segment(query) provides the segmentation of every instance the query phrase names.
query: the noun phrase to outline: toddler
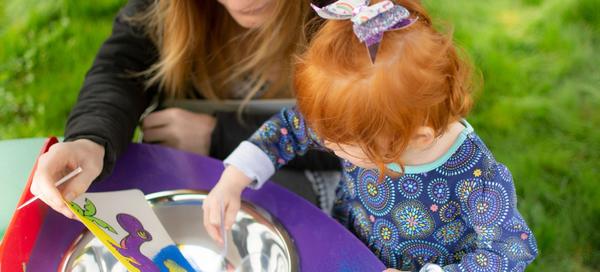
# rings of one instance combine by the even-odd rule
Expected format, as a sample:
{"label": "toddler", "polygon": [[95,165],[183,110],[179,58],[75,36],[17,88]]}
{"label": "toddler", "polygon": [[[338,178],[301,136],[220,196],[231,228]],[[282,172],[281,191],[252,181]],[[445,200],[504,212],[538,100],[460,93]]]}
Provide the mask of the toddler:
{"label": "toddler", "polygon": [[[240,206],[240,195],[245,186],[257,189],[279,168],[295,157],[312,148],[330,150],[343,160],[343,175],[339,185],[333,216],[368,246],[387,267],[403,270],[421,271],[522,271],[537,255],[536,243],[532,233],[517,210],[515,189],[510,171],[496,160],[465,118],[471,107],[470,65],[459,56],[451,37],[435,30],[425,9],[415,0],[379,1],[370,6],[367,0],[344,0],[319,9],[315,7],[320,16],[330,20],[318,32],[306,52],[298,60],[294,80],[297,102],[296,108],[285,109],[265,123],[249,140],[244,142],[225,160],[226,168],[220,180],[204,202],[205,225],[211,236],[221,241],[218,229],[222,220],[230,227]],[[220,218],[221,204],[225,209],[225,218]]]}

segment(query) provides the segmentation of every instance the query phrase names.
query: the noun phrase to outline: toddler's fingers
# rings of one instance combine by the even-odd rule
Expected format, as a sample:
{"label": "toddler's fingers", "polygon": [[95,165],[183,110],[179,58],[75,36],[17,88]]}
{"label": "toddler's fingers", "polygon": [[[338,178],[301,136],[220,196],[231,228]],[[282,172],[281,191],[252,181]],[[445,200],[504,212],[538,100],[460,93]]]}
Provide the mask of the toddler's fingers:
{"label": "toddler's fingers", "polygon": [[213,203],[211,203],[209,211],[209,223],[214,226],[220,226],[221,223],[220,206],[221,205]]}
{"label": "toddler's fingers", "polygon": [[[203,223],[204,227],[209,235],[211,234],[209,230],[213,227],[212,226],[209,221],[210,208],[210,204],[208,204],[208,199],[204,199],[206,200],[203,203]],[[212,239],[212,236],[211,237]]]}
{"label": "toddler's fingers", "polygon": [[235,221],[235,219],[240,208],[240,202],[238,201],[233,201],[229,203],[229,204],[226,211],[225,216],[224,222],[226,230],[230,230]]}
{"label": "toddler's fingers", "polygon": [[223,244],[223,240],[220,233],[220,228],[216,227],[212,225],[210,225],[207,227],[207,231],[209,235],[213,240],[217,242],[221,245]]}
{"label": "toddler's fingers", "polygon": [[[220,244],[222,244],[223,240],[221,236],[220,225],[220,208],[217,207],[217,205],[212,205],[210,209],[209,216],[209,226],[207,230],[212,239],[216,241]],[[215,218],[217,218],[217,223],[213,223],[215,222]]]}
{"label": "toddler's fingers", "polygon": [[206,198],[203,202],[202,208],[203,210],[203,224],[206,230],[207,229],[208,229],[209,224],[208,221],[208,211],[209,209]]}
{"label": "toddler's fingers", "polygon": [[[215,203],[210,196],[205,200],[203,205],[204,215],[203,214],[204,225],[207,232],[212,239],[222,244],[222,240],[219,229],[220,229],[220,222],[219,224],[220,213],[219,209]],[[212,223],[215,219],[218,223]]]}

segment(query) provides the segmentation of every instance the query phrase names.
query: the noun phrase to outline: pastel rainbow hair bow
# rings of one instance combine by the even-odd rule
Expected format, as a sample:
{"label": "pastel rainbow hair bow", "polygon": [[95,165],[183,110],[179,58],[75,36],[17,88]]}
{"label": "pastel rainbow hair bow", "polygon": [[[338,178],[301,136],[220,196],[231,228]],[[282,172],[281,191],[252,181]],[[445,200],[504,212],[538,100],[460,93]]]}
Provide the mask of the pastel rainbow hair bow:
{"label": "pastel rainbow hair bow", "polygon": [[355,34],[361,42],[366,44],[371,60],[374,64],[379,45],[383,37],[384,32],[401,29],[409,26],[416,21],[416,18],[410,19],[410,12],[404,7],[400,5],[395,5],[392,1],[388,0],[369,6],[370,0],[340,0],[321,8],[311,4],[311,5],[318,15],[324,19],[341,20],[345,20],[350,19],[353,24],[353,29]]}

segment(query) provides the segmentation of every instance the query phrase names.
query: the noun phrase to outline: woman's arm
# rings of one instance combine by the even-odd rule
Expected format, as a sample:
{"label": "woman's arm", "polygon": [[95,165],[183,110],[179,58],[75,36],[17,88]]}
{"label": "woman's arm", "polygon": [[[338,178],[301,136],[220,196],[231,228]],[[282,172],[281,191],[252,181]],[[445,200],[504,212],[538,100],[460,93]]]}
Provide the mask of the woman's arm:
{"label": "woman's arm", "polygon": [[[145,1],[131,1],[116,17],[111,35],[101,47],[91,68],[87,74],[77,102],[70,114],[65,130],[65,142],[53,145],[49,151],[41,156],[32,183],[31,192],[39,197],[53,209],[68,217],[75,218],[65,205],[63,199],[72,200],[87,190],[92,181],[110,172],[118,155],[122,152],[130,141],[139,117],[147,105],[153,91],[144,91],[142,79],[131,76],[131,72],[139,72],[145,70],[155,61],[157,54],[152,42],[144,36],[142,31],[131,26],[124,18],[134,14],[145,7]],[[57,189],[53,183],[78,166],[82,166],[83,172],[65,185]]]}
{"label": "woman's arm", "polygon": [[133,77],[132,73],[143,71],[147,69],[157,60],[158,54],[156,48],[153,43],[140,28],[132,25],[126,18],[136,14],[147,7],[147,1],[132,0],[121,10],[115,19],[111,36],[102,45],[91,67],[86,76],[77,101],[69,116],[65,132],[65,141],[73,141],[79,139],[88,139],[104,147],[105,151],[103,174],[110,173],[116,159],[124,150],[130,141],[140,116],[149,103],[151,98],[155,93],[155,89],[145,90],[142,77]]}

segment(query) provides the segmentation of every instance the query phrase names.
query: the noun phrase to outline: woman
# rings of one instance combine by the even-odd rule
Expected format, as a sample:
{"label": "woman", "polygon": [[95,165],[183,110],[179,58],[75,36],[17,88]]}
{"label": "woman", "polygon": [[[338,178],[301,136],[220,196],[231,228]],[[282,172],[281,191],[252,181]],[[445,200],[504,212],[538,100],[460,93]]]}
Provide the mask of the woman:
{"label": "woman", "polygon": [[[40,158],[30,191],[37,195],[52,208],[68,217],[75,217],[63,203],[61,197],[70,200],[85,192],[93,181],[110,173],[117,158],[126,148],[143,113],[156,97],[212,100],[237,99],[244,103],[255,98],[277,98],[290,96],[289,82],[292,58],[306,43],[308,31],[304,31],[310,16],[309,1],[264,0],[209,0],[205,1],[185,0],[157,0],[153,1],[131,0],[115,19],[112,34],[102,46],[86,77],[77,102],[70,115],[67,123],[64,142],[56,144]],[[243,114],[244,125],[239,123],[235,112],[216,112],[211,115],[194,113],[180,109],[165,109],[148,115],[140,122],[145,141],[160,144],[222,159],[240,142],[249,136],[269,115]],[[307,169],[307,162],[312,162],[312,170],[336,169],[340,162],[326,154],[315,154],[296,163],[296,169]],[[78,165],[85,170],[74,179],[57,189],[53,183]]]}

